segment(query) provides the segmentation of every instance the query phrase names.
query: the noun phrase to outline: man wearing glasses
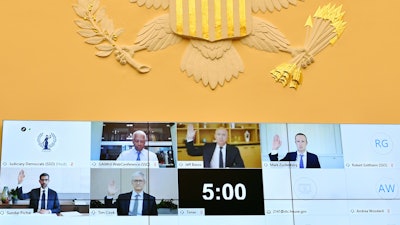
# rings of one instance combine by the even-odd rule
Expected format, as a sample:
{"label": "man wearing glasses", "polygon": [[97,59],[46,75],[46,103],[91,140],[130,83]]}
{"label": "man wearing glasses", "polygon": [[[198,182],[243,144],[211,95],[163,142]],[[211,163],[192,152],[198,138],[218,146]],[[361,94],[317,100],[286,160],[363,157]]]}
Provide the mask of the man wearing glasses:
{"label": "man wearing glasses", "polygon": [[117,159],[117,161],[152,161],[158,161],[156,154],[144,148],[146,144],[147,138],[147,137],[146,133],[140,130],[138,130],[133,133],[133,138],[132,140],[133,144],[133,148],[127,151],[125,151],[121,152]]}
{"label": "man wearing glasses", "polygon": [[47,187],[50,180],[49,178],[49,174],[45,173],[40,174],[39,178],[40,188],[33,189],[27,193],[23,193],[22,187],[22,183],[25,177],[24,170],[20,170],[18,177],[18,184],[17,188],[18,198],[21,200],[30,199],[29,208],[33,208],[34,212],[42,214],[60,213],[60,205],[58,197],[57,192]]}
{"label": "man wearing glasses", "polygon": [[156,202],[155,197],[148,194],[144,192],[144,188],[146,184],[145,173],[138,171],[133,174],[131,178],[131,182],[133,190],[131,192],[125,193],[120,194],[113,204],[113,197],[119,189],[115,186],[115,181],[112,181],[108,186],[108,193],[105,199],[105,203],[106,207],[116,207],[118,215],[140,216],[145,215],[158,215]]}

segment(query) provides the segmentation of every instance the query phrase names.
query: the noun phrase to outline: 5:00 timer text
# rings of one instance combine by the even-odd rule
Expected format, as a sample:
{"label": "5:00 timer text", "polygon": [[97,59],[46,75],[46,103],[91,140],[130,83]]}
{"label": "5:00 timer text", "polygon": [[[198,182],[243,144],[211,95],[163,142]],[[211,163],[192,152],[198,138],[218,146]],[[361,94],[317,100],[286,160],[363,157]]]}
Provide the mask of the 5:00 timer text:
{"label": "5:00 timer text", "polygon": [[234,198],[237,200],[245,200],[246,196],[246,188],[244,184],[240,183],[239,183],[234,186],[233,185],[229,183],[225,183],[222,187],[223,188],[217,187],[214,188],[214,184],[212,183],[204,183],[203,186],[203,194],[202,196],[204,200],[221,200],[221,196],[223,200],[233,200]]}

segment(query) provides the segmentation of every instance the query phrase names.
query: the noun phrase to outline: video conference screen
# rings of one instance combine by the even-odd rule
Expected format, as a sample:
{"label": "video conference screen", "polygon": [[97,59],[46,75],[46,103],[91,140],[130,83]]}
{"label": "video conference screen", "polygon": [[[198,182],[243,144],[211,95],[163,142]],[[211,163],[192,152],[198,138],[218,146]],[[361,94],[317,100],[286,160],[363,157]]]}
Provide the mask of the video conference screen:
{"label": "video conference screen", "polygon": [[400,125],[358,124],[296,124],[276,123],[138,122],[64,121],[21,121],[5,120],[3,124],[0,175],[0,224],[124,224],[157,225],[161,224],[192,225],[216,224],[227,225],[317,225],[321,224],[362,225],[368,224],[391,225],[400,224]]}

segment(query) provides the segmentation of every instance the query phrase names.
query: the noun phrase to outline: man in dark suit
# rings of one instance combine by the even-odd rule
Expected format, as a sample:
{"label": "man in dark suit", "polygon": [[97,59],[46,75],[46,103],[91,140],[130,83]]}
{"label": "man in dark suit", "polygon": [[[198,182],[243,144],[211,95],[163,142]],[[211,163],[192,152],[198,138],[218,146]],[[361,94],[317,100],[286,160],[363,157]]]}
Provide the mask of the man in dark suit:
{"label": "man in dark suit", "polygon": [[[316,154],[311,153],[306,150],[306,147],[308,143],[306,135],[302,133],[297,133],[295,136],[295,142],[297,147],[297,151],[295,152],[288,152],[284,158],[279,161],[295,161],[298,163],[298,167],[301,168],[321,168],[318,157]],[[272,147],[273,148],[271,153],[269,153],[269,157],[271,161],[278,161],[278,153],[277,151],[281,145],[281,141],[279,136],[275,135],[273,140]]]}
{"label": "man in dark suit", "polygon": [[113,197],[117,191],[117,189],[114,181],[111,182],[108,187],[108,194],[105,198],[105,203],[106,207],[116,207],[118,215],[140,216],[143,215],[158,215],[156,202],[155,197],[148,194],[143,191],[146,181],[145,176],[143,172],[138,171],[132,175],[131,183],[133,188],[133,191],[127,193],[123,193],[119,195],[115,202],[113,204]]}
{"label": "man in dark suit", "polygon": [[225,168],[232,167],[243,168],[245,167],[238,148],[232,145],[227,144],[228,132],[225,128],[220,128],[216,129],[214,137],[215,137],[216,143],[207,143],[203,146],[199,147],[194,147],[193,142],[196,132],[194,129],[192,124],[189,124],[187,129],[186,146],[187,151],[189,155],[196,156],[203,156],[204,168]]}
{"label": "man in dark suit", "polygon": [[30,199],[29,208],[33,208],[34,212],[40,213],[41,214],[60,213],[60,205],[58,197],[57,192],[49,188],[48,187],[49,179],[49,175],[46,173],[42,173],[39,177],[39,182],[42,187],[34,189],[27,193],[23,193],[22,187],[22,183],[25,177],[24,170],[20,170],[18,177],[18,186],[17,188],[18,198],[22,200],[26,199]]}

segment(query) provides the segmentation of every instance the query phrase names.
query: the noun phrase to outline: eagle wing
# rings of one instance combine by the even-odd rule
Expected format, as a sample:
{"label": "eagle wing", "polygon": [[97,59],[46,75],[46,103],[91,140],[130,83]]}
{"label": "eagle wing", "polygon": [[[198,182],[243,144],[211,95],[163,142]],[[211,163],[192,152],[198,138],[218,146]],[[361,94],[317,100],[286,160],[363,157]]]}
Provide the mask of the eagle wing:
{"label": "eagle wing", "polygon": [[[289,7],[289,5],[295,5],[297,4],[298,0],[252,0],[252,11],[255,13],[259,11],[263,12],[264,13],[268,10],[269,12],[273,12],[274,10],[278,10],[279,12],[282,8],[286,8],[285,9]],[[304,0],[299,0],[299,1],[303,1]]]}
{"label": "eagle wing", "polygon": [[174,33],[171,29],[169,25],[169,15],[165,14],[158,17],[150,21],[139,31],[135,44],[139,46],[145,47],[148,51],[155,51],[159,50],[164,49],[169,46],[177,43],[183,39]]}
{"label": "eagle wing", "polygon": [[253,20],[253,29],[251,34],[241,39],[241,42],[247,46],[255,48],[259,50],[270,52],[287,51],[289,46],[289,42],[283,34],[273,25],[267,21],[254,17]]}
{"label": "eagle wing", "polygon": [[156,9],[160,8],[161,6],[163,10],[167,9],[169,6],[169,1],[171,0],[130,0],[131,3],[137,3],[139,7],[144,5],[148,8],[154,7]]}

